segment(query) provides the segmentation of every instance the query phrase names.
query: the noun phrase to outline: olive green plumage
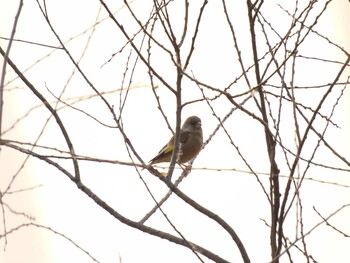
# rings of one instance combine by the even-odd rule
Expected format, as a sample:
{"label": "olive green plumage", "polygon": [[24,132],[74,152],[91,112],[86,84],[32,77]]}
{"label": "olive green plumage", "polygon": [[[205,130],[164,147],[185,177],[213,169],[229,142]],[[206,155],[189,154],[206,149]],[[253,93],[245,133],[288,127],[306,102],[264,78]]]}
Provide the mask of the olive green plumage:
{"label": "olive green plumage", "polygon": [[[176,163],[181,164],[185,163],[191,160],[199,153],[202,148],[203,144],[203,135],[201,125],[201,119],[196,116],[192,116],[187,118],[182,127],[180,131],[180,143],[179,152],[177,158]],[[174,147],[175,136],[172,136],[168,143],[161,149],[157,156],[156,156],[148,163],[153,164],[163,162],[170,162]]]}

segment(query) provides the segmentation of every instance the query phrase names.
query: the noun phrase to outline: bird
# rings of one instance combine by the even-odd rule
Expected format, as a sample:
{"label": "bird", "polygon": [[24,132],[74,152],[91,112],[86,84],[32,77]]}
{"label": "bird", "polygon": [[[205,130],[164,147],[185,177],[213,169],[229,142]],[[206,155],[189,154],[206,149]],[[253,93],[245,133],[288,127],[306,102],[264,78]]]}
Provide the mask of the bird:
{"label": "bird", "polygon": [[[181,128],[180,133],[180,138],[179,151],[177,157],[176,163],[180,165],[186,163],[194,158],[201,151],[203,144],[203,136],[201,120],[198,116],[189,116],[186,120]],[[175,135],[173,135],[169,141],[159,152],[154,158],[149,161],[150,166],[151,165],[163,162],[170,162],[171,158],[174,148]]]}

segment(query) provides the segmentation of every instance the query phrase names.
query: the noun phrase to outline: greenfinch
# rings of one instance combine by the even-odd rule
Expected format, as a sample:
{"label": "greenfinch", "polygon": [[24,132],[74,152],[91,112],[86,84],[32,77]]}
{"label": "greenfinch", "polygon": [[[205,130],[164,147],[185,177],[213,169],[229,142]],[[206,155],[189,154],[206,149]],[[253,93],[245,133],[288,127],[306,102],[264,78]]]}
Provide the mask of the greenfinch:
{"label": "greenfinch", "polygon": [[[202,148],[203,144],[203,135],[201,125],[201,119],[196,116],[192,116],[187,118],[180,130],[180,137],[179,154],[178,152],[176,163],[181,164],[185,163],[191,160],[199,153]],[[152,160],[150,160],[149,164],[154,164],[164,162],[170,162],[171,158],[174,148],[174,144],[175,136],[173,136],[169,141]]]}

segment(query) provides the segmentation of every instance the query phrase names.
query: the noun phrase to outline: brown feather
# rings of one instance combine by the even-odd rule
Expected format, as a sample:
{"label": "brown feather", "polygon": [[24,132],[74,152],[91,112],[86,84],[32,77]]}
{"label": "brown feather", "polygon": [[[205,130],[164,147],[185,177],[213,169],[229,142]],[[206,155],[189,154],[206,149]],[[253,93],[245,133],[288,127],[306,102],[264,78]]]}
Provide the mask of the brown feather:
{"label": "brown feather", "polygon": [[[180,134],[180,146],[179,153],[177,159],[177,163],[181,164],[189,161],[195,157],[200,151],[202,147],[203,143],[203,138],[201,124],[201,120],[196,116],[191,116],[186,120],[181,129]],[[161,149],[157,156],[156,156],[148,163],[153,164],[163,162],[170,162],[173,151],[174,145],[174,136],[172,136],[168,143]]]}

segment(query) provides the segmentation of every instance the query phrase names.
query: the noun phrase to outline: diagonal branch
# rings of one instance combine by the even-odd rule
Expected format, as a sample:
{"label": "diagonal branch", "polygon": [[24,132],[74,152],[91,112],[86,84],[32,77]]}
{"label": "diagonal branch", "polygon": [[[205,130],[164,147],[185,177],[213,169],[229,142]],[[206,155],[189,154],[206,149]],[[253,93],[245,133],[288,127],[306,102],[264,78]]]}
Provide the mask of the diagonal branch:
{"label": "diagonal branch", "polygon": [[[64,125],[56,110],[55,110],[45,98],[31,83],[22,73],[12,61],[9,57],[8,62],[11,67],[21,79],[34,94],[45,106],[53,116],[55,119],[65,140],[70,152],[71,157],[72,155],[72,160],[74,168],[75,180],[78,181],[80,180],[80,174],[78,162],[75,158],[75,151],[72,142]],[[0,46],[0,52],[3,57],[6,54]]]}

